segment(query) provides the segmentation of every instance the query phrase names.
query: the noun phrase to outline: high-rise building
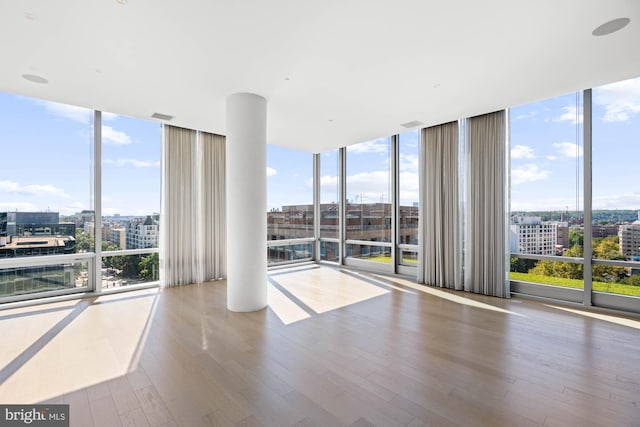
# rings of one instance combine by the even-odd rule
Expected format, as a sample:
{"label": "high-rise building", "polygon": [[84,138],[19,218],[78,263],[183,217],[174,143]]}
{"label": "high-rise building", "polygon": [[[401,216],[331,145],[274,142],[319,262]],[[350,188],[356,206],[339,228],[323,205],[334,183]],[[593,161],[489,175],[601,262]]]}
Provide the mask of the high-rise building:
{"label": "high-rise building", "polygon": [[626,224],[620,225],[618,233],[620,244],[620,253],[625,256],[630,257],[636,257],[640,256],[640,211],[638,214],[639,219],[630,224]]}
{"label": "high-rise building", "polygon": [[534,217],[522,216],[520,217],[515,217],[511,226],[511,252],[514,253],[543,255],[555,255],[558,242],[557,238],[558,232],[558,222],[543,222],[540,217]]}
{"label": "high-rise building", "polygon": [[129,221],[126,226],[126,245],[127,249],[139,249],[156,247],[158,246],[159,226],[159,222],[151,216],[145,217],[147,218]]}

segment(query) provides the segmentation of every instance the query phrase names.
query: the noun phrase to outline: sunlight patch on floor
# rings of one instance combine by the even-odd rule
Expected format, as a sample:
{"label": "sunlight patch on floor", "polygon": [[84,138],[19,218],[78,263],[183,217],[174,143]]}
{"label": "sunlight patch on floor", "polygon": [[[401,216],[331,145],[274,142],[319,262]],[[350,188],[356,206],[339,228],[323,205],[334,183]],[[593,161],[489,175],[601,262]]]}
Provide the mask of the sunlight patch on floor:
{"label": "sunlight patch on floor", "polygon": [[0,375],[4,381],[0,386],[0,401],[8,404],[43,401],[121,376],[128,372],[142,338],[158,289],[102,296],[94,300],[83,299],[61,306],[57,303],[36,306],[29,317],[21,317],[18,311],[8,310],[2,312],[3,319],[0,323],[0,336],[12,336],[11,340],[4,342],[0,362]]}
{"label": "sunlight patch on floor", "polygon": [[302,320],[310,318],[311,316],[283,293],[271,284],[268,284],[268,304],[271,309],[284,324],[287,325]]}
{"label": "sunlight patch on floor", "polygon": [[583,310],[573,309],[567,307],[555,306],[557,305],[544,304],[545,306],[556,309],[564,311],[595,319],[601,320],[612,323],[633,328],[640,329],[640,321],[626,318]]}
{"label": "sunlight patch on floor", "polygon": [[[396,278],[394,277],[392,281],[415,290],[435,296],[456,303],[492,311],[524,317],[522,314],[471,299],[429,286],[419,284],[400,278]],[[377,277],[384,278],[383,276],[374,275]]]}
{"label": "sunlight patch on floor", "polygon": [[323,268],[277,275],[274,279],[281,286],[313,311],[319,314],[354,304],[379,296],[387,294],[391,291],[371,284],[363,280],[344,274],[337,270],[329,268]]}

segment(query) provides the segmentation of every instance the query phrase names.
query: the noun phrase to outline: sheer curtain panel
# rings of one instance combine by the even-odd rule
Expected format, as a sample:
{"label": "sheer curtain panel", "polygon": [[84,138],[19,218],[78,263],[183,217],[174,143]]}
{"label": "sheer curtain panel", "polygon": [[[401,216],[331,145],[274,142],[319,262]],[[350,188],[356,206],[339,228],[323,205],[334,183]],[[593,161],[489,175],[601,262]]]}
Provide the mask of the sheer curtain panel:
{"label": "sheer curtain panel", "polygon": [[162,188],[160,234],[160,281],[162,286],[172,286],[191,283],[198,283],[226,276],[225,219],[225,152],[224,137],[177,127],[165,125],[163,129],[162,164]]}
{"label": "sheer curtain panel", "polygon": [[462,274],[462,240],[460,208],[458,123],[452,122],[422,130],[421,147],[420,176],[421,190],[419,231],[422,248],[420,255],[418,273],[418,282],[458,290],[463,289]]}
{"label": "sheer curtain panel", "polygon": [[505,298],[510,296],[508,269],[508,208],[508,168],[507,119],[505,110],[470,118],[466,123],[466,187],[464,277],[464,289],[472,292]]}

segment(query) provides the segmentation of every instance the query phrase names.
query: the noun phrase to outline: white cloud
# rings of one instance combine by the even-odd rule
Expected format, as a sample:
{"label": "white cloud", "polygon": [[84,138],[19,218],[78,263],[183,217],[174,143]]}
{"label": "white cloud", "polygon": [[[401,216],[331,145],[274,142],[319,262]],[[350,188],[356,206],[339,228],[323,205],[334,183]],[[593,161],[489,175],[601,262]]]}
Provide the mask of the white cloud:
{"label": "white cloud", "polygon": [[347,147],[347,151],[350,153],[360,154],[367,153],[388,153],[390,148],[389,144],[386,139],[380,139],[366,142],[353,145]]}
{"label": "white cloud", "polygon": [[113,113],[104,112],[103,111],[101,116],[103,121],[110,121],[114,120],[118,118],[118,115]]}
{"label": "white cloud", "polygon": [[558,159],[558,157],[554,155],[547,155],[546,158],[551,161],[554,161]]}
{"label": "white cloud", "polygon": [[602,120],[606,122],[615,122],[626,121],[640,112],[640,78],[636,78],[596,88],[593,92],[594,104],[604,107],[605,111]]}
{"label": "white cloud", "polygon": [[537,112],[535,111],[530,111],[530,112],[522,114],[519,115],[514,118],[518,120],[528,119],[532,119],[536,117],[537,116]]}
{"label": "white cloud", "polygon": [[70,198],[70,196],[62,190],[50,184],[40,185],[38,184],[22,185],[16,182],[7,180],[0,181],[0,191],[16,194],[29,195],[40,197],[47,196],[54,196],[64,198]]}
{"label": "white cloud", "polygon": [[637,209],[640,204],[640,192],[625,192],[627,193],[615,194],[610,194],[593,198],[593,209]]}
{"label": "white cloud", "polygon": [[110,126],[102,125],[102,139],[105,144],[112,143],[118,145],[124,145],[131,144],[132,141],[129,135],[122,131],[118,131],[114,129]]}
{"label": "white cloud", "polygon": [[582,109],[578,109],[574,106],[568,106],[562,108],[563,112],[560,116],[556,117],[553,121],[558,122],[569,122],[572,126],[583,122],[583,114]]}
{"label": "white cloud", "polygon": [[547,179],[550,175],[550,171],[542,169],[536,164],[526,164],[512,169],[511,174],[511,183],[514,185]]}
{"label": "white cloud", "polygon": [[404,206],[411,206],[415,202],[419,202],[419,181],[418,172],[405,171],[400,173],[400,204]]}
{"label": "white cloud", "polygon": [[267,177],[276,175],[277,174],[277,170],[273,168],[267,166],[266,169],[266,173]]}
{"label": "white cloud", "polygon": [[146,161],[128,158],[120,159],[114,160],[110,159],[106,159],[103,163],[110,164],[115,164],[118,166],[132,166],[137,168],[158,167],[160,166],[160,161]]}
{"label": "white cloud", "polygon": [[536,157],[533,148],[525,145],[516,145],[511,148],[511,159],[528,159]]}
{"label": "white cloud", "polygon": [[347,197],[351,200],[357,199],[359,203],[361,198],[364,203],[389,202],[390,192],[390,180],[389,171],[374,171],[372,172],[353,174],[347,177]]}
{"label": "white cloud", "polygon": [[[543,210],[556,211],[575,210],[576,201],[570,197],[552,197],[542,198],[520,197],[517,199],[521,201],[516,201],[512,193],[511,211],[539,211]],[[580,207],[582,205],[582,198],[578,202]]]}
{"label": "white cloud", "polygon": [[583,147],[577,145],[577,144],[570,142],[562,142],[558,143],[552,143],[558,153],[563,157],[571,158],[582,157],[583,155]]}
{"label": "white cloud", "polygon": [[91,123],[93,110],[81,107],[48,101],[37,101],[38,104],[44,106],[47,112],[53,115],[78,122],[83,124],[87,124]]}
{"label": "white cloud", "polygon": [[0,211],[34,211],[38,210],[35,204],[27,202],[0,202]]}
{"label": "white cloud", "polygon": [[400,170],[402,171],[417,172],[419,165],[419,159],[418,155],[408,154],[400,154]]}
{"label": "white cloud", "polygon": [[324,185],[325,186],[332,188],[336,188],[338,184],[338,176],[331,176],[327,175],[325,176],[321,176],[320,181],[321,189]]}

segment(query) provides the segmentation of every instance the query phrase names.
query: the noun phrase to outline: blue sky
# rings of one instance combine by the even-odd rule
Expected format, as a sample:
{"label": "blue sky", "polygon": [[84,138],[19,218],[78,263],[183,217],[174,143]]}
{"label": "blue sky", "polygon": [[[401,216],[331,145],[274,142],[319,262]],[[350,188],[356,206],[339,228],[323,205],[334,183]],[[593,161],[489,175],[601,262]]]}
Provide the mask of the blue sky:
{"label": "blue sky", "polygon": [[[92,112],[86,109],[8,94],[0,93],[0,210],[38,211],[47,209],[70,215],[93,206],[92,181]],[[574,210],[582,204],[582,100],[573,93],[564,96],[511,108],[511,148],[512,210]],[[594,89],[593,204],[595,209],[640,209],[640,167],[640,78]],[[160,125],[154,122],[103,113],[103,211],[105,215],[143,215],[160,211]],[[267,152],[268,210],[290,204],[310,204],[312,200],[312,154],[269,145]],[[389,200],[388,140],[384,138],[349,147],[347,157],[347,198],[353,201],[376,202]],[[401,135],[400,158],[401,204],[410,205],[418,201],[418,133],[414,131]],[[321,202],[337,201],[337,150],[321,154]]]}
{"label": "blue sky", "polygon": [[[582,98],[580,93],[577,104],[575,93],[551,99],[511,108],[511,210],[576,210],[576,203],[580,210],[584,193],[583,182]],[[593,209],[640,209],[640,172],[638,167],[640,156],[640,78],[637,78],[593,89]]]}
{"label": "blue sky", "polygon": [[[47,210],[70,214],[93,208],[93,185],[92,178],[93,156],[92,144],[93,126],[93,112],[87,109],[8,94],[0,93],[0,144],[2,155],[0,174],[0,210],[38,211]],[[158,123],[103,113],[103,212],[106,216],[118,213],[125,215],[143,215],[160,211],[160,127]]]}

